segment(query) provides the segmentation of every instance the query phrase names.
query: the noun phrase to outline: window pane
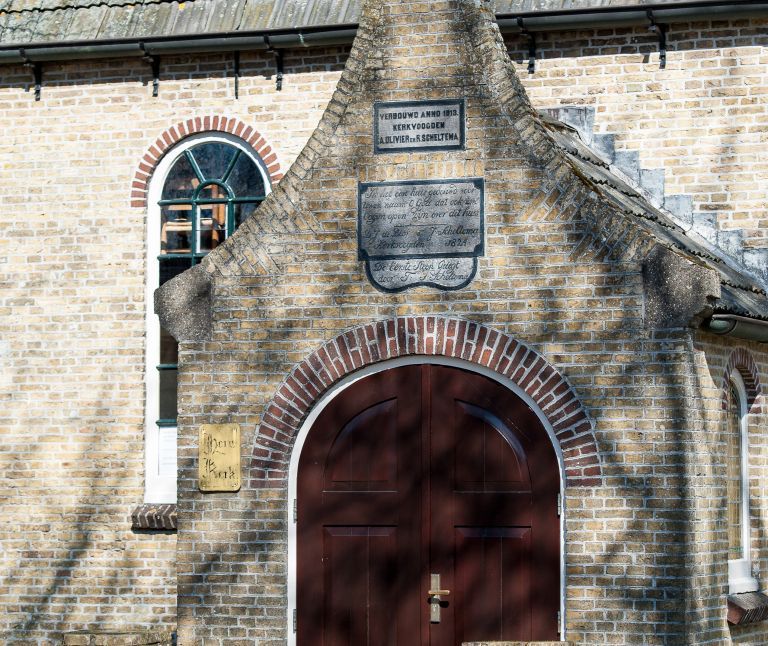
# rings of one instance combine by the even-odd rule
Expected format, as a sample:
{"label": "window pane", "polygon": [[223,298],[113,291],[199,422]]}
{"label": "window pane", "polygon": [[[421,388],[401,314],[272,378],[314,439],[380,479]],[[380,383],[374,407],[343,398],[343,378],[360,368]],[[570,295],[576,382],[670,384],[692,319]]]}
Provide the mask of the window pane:
{"label": "window pane", "polygon": [[203,252],[207,252],[216,248],[226,237],[226,220],[227,206],[225,202],[220,204],[201,204],[198,208],[199,217],[198,228],[198,251]]}
{"label": "window pane", "polygon": [[190,253],[192,225],[191,218],[192,206],[187,204],[163,206],[161,210],[161,253],[167,254],[182,253]]}
{"label": "window pane", "polygon": [[159,418],[163,420],[177,419],[177,369],[164,369],[159,371],[160,386]]}
{"label": "window pane", "polygon": [[168,175],[164,185],[161,199],[165,200],[174,199],[187,199],[191,198],[194,188],[200,184],[191,165],[185,155],[181,155],[173,165]]}
{"label": "window pane", "polygon": [[227,183],[233,192],[235,197],[258,197],[264,195],[264,182],[261,174],[257,166],[247,154],[241,154],[236,163],[227,181]]}
{"label": "window pane", "polygon": [[162,285],[169,280],[173,278],[191,267],[191,257],[181,257],[175,258],[164,258],[160,260],[160,275],[159,284]]}
{"label": "window pane", "polygon": [[200,190],[197,200],[220,200],[225,201],[229,197],[226,189],[223,185],[213,184],[209,184]]}
{"label": "window pane", "polygon": [[256,202],[254,203],[238,203],[234,205],[234,224],[235,228],[239,227],[248,217],[256,211],[261,202]]}
{"label": "window pane", "polygon": [[222,143],[206,143],[193,147],[190,151],[206,181],[220,179],[225,175],[230,162],[238,149],[230,145]]}
{"label": "window pane", "polygon": [[735,388],[731,387],[729,395],[728,423],[727,434],[727,487],[729,558],[733,560],[743,558],[742,531],[742,480],[741,457],[742,452],[741,441],[741,415],[739,395]]}
{"label": "window pane", "polygon": [[161,327],[160,348],[160,364],[166,365],[171,364],[178,364],[178,343],[168,331]]}

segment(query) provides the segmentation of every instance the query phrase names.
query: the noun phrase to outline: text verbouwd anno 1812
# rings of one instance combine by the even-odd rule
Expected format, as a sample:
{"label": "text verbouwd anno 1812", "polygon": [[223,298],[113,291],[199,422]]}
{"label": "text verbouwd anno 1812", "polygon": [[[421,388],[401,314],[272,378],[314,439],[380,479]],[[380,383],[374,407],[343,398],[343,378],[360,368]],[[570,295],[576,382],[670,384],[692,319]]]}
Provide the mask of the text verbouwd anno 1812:
{"label": "text verbouwd anno 1812", "polygon": [[397,291],[417,285],[429,285],[446,289],[457,289],[469,283],[476,269],[476,257],[484,253],[484,181],[480,178],[454,179],[372,183],[360,183],[358,199],[358,228],[359,258],[368,262],[368,274],[374,284],[385,291]]}

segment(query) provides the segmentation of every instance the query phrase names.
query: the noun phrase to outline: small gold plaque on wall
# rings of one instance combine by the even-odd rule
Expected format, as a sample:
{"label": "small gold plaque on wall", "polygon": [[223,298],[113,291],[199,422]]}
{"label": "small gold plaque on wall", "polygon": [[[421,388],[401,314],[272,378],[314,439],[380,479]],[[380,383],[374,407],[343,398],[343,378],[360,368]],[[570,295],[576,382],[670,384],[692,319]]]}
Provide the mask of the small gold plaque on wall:
{"label": "small gold plaque on wall", "polygon": [[239,491],[241,484],[240,440],[240,429],[239,424],[205,424],[200,426],[199,435],[199,487],[200,491],[212,492],[217,491]]}

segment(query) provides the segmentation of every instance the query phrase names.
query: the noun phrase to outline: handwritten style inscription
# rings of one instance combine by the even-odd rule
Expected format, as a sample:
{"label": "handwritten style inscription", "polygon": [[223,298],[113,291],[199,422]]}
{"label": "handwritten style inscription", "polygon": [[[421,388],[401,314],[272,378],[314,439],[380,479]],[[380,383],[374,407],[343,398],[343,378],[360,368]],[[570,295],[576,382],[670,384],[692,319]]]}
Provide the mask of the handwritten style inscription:
{"label": "handwritten style inscription", "polygon": [[374,107],[374,153],[405,152],[427,150],[450,150],[463,149],[465,145],[465,103],[463,99],[415,102],[398,102],[376,103]]}
{"label": "handwritten style inscription", "polygon": [[417,285],[429,285],[447,289],[458,289],[469,283],[476,270],[476,257],[484,253],[484,181],[480,178],[429,180],[406,182],[360,183],[358,199],[358,225],[359,259],[368,261],[367,268],[369,277],[376,286],[386,291],[397,291]]}
{"label": "handwritten style inscription", "polygon": [[236,491],[240,489],[241,483],[240,444],[240,428],[238,424],[205,424],[200,426],[199,435],[199,490],[204,491]]}
{"label": "handwritten style inscription", "polygon": [[360,185],[360,213],[361,249],[367,258],[387,258],[466,254],[473,255],[482,247],[482,180],[447,180],[423,182],[395,182]]}
{"label": "handwritten style inscription", "polygon": [[393,260],[373,261],[368,264],[367,269],[368,278],[377,287],[386,292],[398,292],[411,287],[421,286],[430,286],[445,290],[457,290],[469,284],[474,276],[477,265],[476,258],[436,259],[427,258],[415,260]]}

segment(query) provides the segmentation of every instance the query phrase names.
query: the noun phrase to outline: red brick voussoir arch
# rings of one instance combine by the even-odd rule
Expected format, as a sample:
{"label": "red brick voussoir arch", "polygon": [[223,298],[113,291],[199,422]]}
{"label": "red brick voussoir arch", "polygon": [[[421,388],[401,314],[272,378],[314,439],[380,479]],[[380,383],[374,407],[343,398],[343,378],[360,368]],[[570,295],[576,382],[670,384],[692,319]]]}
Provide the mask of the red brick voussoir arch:
{"label": "red brick voussoir arch", "polygon": [[187,136],[204,132],[224,132],[237,136],[252,146],[265,165],[272,185],[283,177],[277,156],[265,138],[256,130],[238,119],[222,116],[214,115],[191,118],[178,123],[164,131],[144,154],[136,171],[131,187],[131,207],[146,208],[149,181],[157,164],[169,149]]}
{"label": "red brick voussoir arch", "polygon": [[362,367],[395,358],[414,355],[441,356],[461,359],[486,367],[508,378],[529,395],[551,424],[563,454],[567,487],[590,486],[601,483],[601,468],[592,423],[573,390],[564,377],[536,351],[500,331],[470,321],[433,316],[403,317],[369,324],[349,330],[326,343],[294,368],[265,409],[257,435],[248,471],[252,488],[280,488],[287,478],[291,449],[302,424],[317,401],[332,385]]}
{"label": "red brick voussoir arch", "polygon": [[741,375],[746,391],[746,402],[748,413],[760,413],[762,388],[757,367],[751,354],[743,348],[737,348],[730,355],[723,377],[721,389],[721,410],[728,410],[728,401],[729,383],[732,373],[737,372]]}

